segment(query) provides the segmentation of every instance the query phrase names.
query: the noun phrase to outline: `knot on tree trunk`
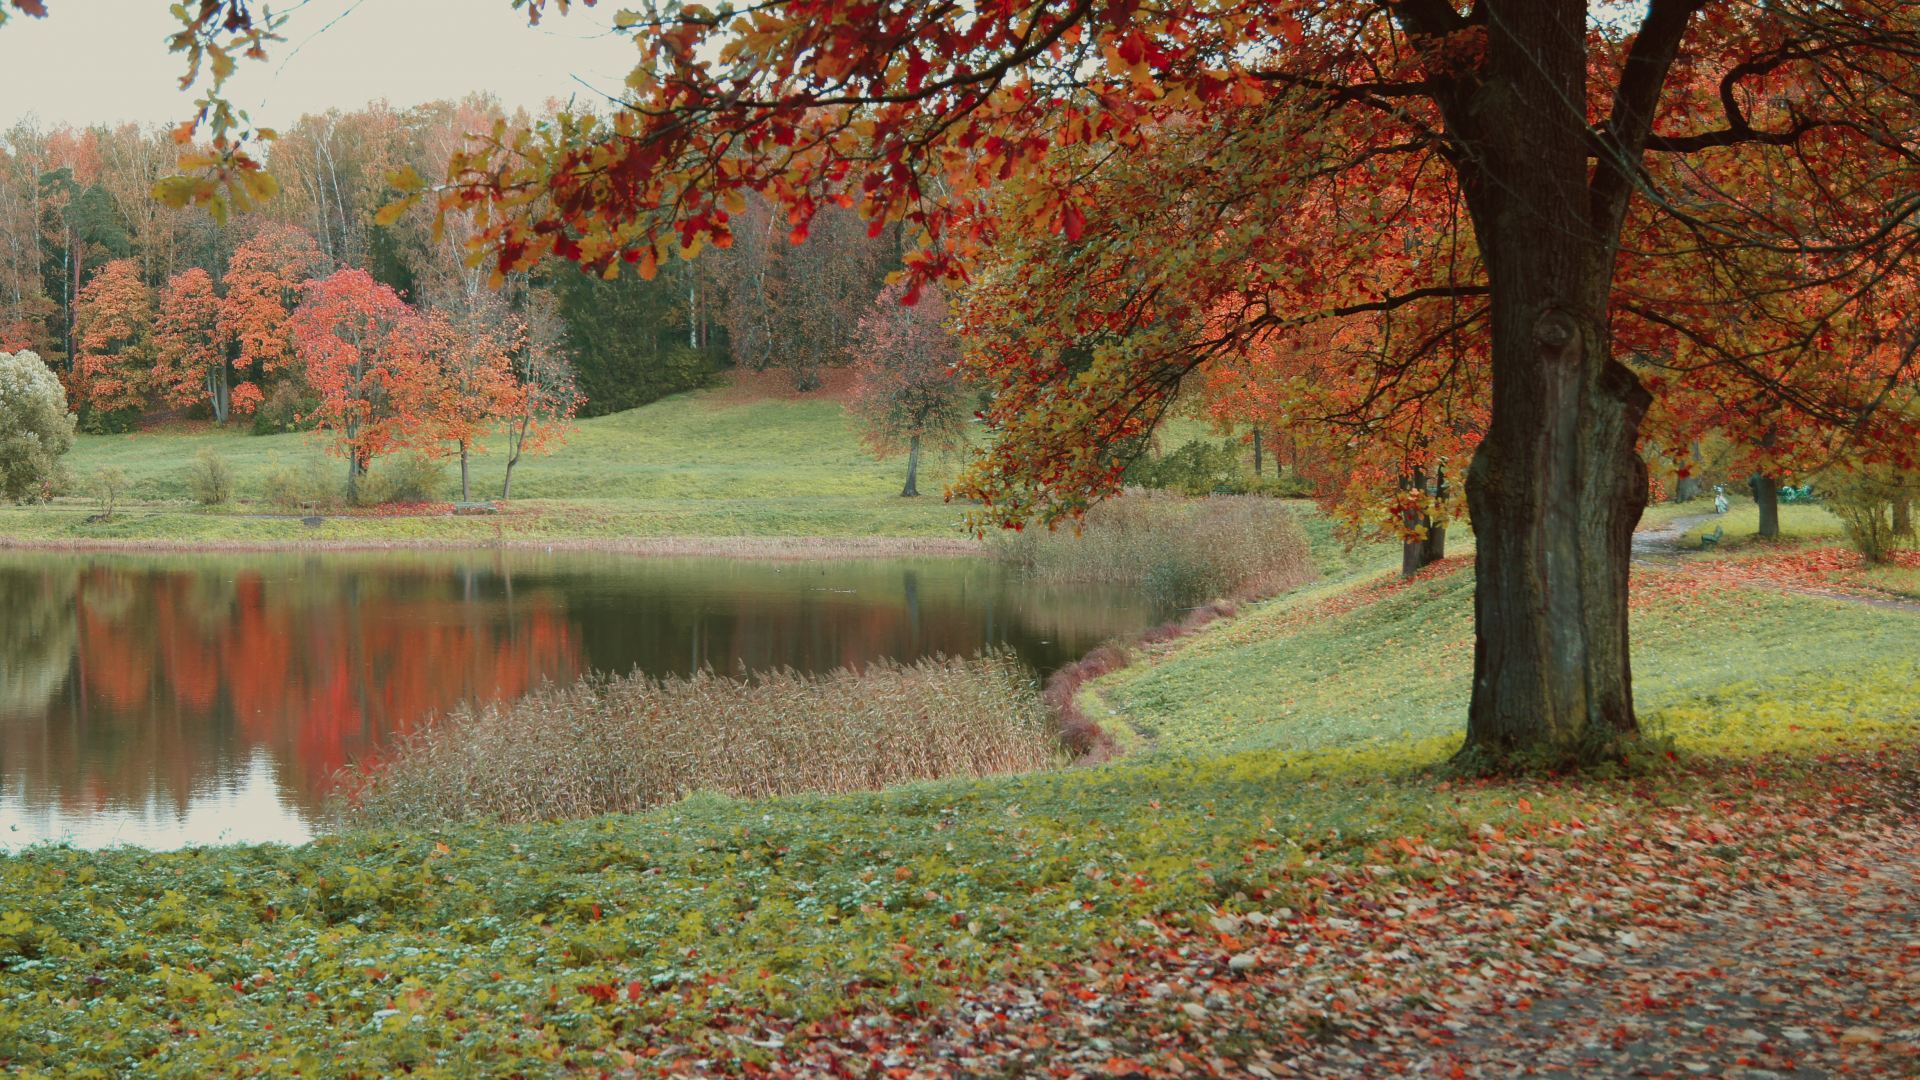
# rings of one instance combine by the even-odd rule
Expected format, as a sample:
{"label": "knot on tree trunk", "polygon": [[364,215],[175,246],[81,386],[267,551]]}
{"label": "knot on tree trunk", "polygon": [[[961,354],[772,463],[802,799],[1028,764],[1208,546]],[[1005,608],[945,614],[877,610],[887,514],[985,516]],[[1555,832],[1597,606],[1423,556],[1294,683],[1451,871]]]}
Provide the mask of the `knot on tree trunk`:
{"label": "knot on tree trunk", "polygon": [[1534,328],[1534,338],[1537,343],[1547,348],[1557,351],[1564,350],[1574,341],[1577,334],[1577,328],[1571,317],[1559,310],[1548,310],[1537,321]]}

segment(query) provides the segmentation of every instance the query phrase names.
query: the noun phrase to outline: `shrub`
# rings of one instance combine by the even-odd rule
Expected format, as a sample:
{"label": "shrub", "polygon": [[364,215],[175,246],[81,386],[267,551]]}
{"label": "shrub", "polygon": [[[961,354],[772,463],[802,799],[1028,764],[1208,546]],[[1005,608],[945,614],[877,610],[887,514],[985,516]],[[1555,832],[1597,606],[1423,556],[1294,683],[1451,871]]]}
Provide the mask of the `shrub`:
{"label": "shrub", "polygon": [[60,459],[71,449],[75,439],[76,417],[66,409],[66,394],[59,381],[34,352],[23,350],[15,353],[0,352],[0,492],[12,500],[45,499],[55,487],[64,486]]}
{"label": "shrub", "polygon": [[1911,545],[1914,538],[1910,516],[1915,484],[1911,478],[1885,468],[1873,468],[1830,475],[1824,485],[1827,508],[1841,519],[1850,543],[1868,562],[1877,564],[1889,561],[1894,551]]}
{"label": "shrub", "polygon": [[732,679],[702,671],[689,678],[631,675],[545,689],[513,702],[457,710],[398,743],[385,760],[348,772],[335,808],[348,826],[413,827],[477,818],[524,822],[636,811],[704,790],[746,799],[792,793],[872,790],[907,781],[1034,770],[1059,764],[1058,743],[1031,676],[1010,657],[996,654],[973,660],[938,658],[907,665],[884,660],[859,672],[843,669],[815,677],[784,671]]}
{"label": "shrub", "polygon": [[360,501],[367,504],[390,503],[412,504],[438,501],[444,498],[448,484],[447,471],[444,462],[415,453],[387,457],[360,485]]}
{"label": "shrub", "polygon": [[1316,577],[1306,538],[1291,508],[1272,500],[1248,496],[1215,496],[1193,500],[1136,490],[1123,497],[1098,504],[1087,513],[1077,537],[1069,527],[1056,530],[1033,529],[995,538],[1001,556],[1044,581],[1096,581],[1134,583],[1163,604],[1187,604],[1215,597],[1259,598],[1303,585]]}
{"label": "shrub", "polygon": [[309,388],[296,381],[286,381],[276,386],[272,394],[259,404],[252,418],[252,435],[267,435],[310,430],[317,426],[315,416],[320,404],[318,396]]}
{"label": "shrub", "polygon": [[336,473],[345,466],[311,453],[297,465],[288,465],[276,459],[271,460],[262,481],[263,494],[267,501],[288,510],[297,510],[310,505],[317,508],[336,506],[340,498],[340,480]]}
{"label": "shrub", "polygon": [[117,467],[107,466],[95,470],[89,479],[89,489],[96,502],[102,508],[101,519],[111,520],[115,512],[117,501],[127,489],[128,481],[124,471]]}
{"label": "shrub", "polygon": [[197,501],[204,505],[218,505],[226,502],[232,497],[234,484],[234,473],[224,458],[215,448],[207,447],[199,450],[188,468],[188,485]]}
{"label": "shrub", "polygon": [[1131,486],[1174,491],[1193,496],[1206,495],[1220,488],[1228,488],[1244,483],[1244,470],[1240,462],[1240,448],[1234,440],[1223,440],[1218,446],[1197,438],[1155,460],[1144,455],[1127,466],[1124,481]]}

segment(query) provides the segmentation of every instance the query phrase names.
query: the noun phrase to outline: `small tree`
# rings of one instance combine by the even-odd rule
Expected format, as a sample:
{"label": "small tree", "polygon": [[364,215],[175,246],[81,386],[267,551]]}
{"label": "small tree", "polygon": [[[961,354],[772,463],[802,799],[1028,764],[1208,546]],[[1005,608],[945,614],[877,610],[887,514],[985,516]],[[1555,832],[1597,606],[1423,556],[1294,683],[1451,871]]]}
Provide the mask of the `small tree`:
{"label": "small tree", "polygon": [[366,271],[353,268],[307,284],[305,299],[289,323],[307,366],[307,380],[322,396],[316,413],[322,425],[336,432],[335,452],[349,460],[346,485],[348,501],[359,501],[359,479],[366,474],[372,456],[414,446],[431,420],[415,407],[429,395],[435,380],[420,349],[421,337],[411,330],[419,316],[388,286],[376,282]]}
{"label": "small tree", "polygon": [[128,479],[122,469],[114,466],[107,466],[95,470],[88,483],[97,503],[102,509],[101,520],[111,520],[115,513],[118,500],[128,485]]}
{"label": "small tree", "polygon": [[503,417],[508,441],[508,455],[501,499],[509,499],[513,470],[524,454],[543,454],[563,443],[582,399],[566,344],[566,325],[560,316],[558,300],[550,293],[531,292],[527,297],[524,331],[509,356],[514,389]]}
{"label": "small tree", "polygon": [[954,450],[965,443],[964,383],[954,370],[961,356],[957,340],[945,325],[948,313],[943,291],[937,286],[923,287],[917,304],[903,305],[904,285],[887,286],[861,320],[854,344],[856,379],[850,409],[862,424],[862,440],[882,459],[906,449],[909,469],[901,497],[917,497],[917,463],[923,443],[941,450]]}
{"label": "small tree", "polygon": [[58,379],[35,352],[23,350],[13,353],[0,352],[0,489],[9,499],[22,500],[47,495],[60,469],[60,459],[74,444],[77,418],[67,410],[66,394]]}
{"label": "small tree", "polygon": [[412,388],[409,397],[418,399],[413,408],[428,418],[431,457],[444,453],[439,444],[454,443],[459,460],[462,502],[472,502],[469,466],[470,454],[486,449],[479,442],[500,418],[513,412],[516,393],[504,334],[513,330],[476,317],[452,318],[437,310],[412,321],[408,330],[430,378]]}

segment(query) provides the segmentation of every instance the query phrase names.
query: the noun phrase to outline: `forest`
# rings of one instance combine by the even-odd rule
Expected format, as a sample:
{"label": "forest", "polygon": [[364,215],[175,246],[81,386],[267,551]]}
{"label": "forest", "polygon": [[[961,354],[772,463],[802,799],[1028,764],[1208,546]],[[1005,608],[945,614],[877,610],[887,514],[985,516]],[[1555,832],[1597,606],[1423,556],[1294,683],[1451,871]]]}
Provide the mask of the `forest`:
{"label": "forest", "polygon": [[459,100],[303,116],[280,132],[265,165],[281,191],[255,214],[218,218],[201,208],[171,209],[151,195],[155,182],[174,173],[181,150],[170,129],[154,126],[43,126],[29,117],[0,134],[0,351],[32,350],[61,378],[84,433],[122,433],[155,416],[250,424],[263,435],[333,421],[324,403],[340,395],[342,374],[314,364],[293,316],[311,283],[336,277],[335,312],[384,310],[396,350],[439,370],[436,400],[362,402],[361,408],[409,417],[367,437],[374,453],[406,445],[458,446],[461,424],[429,431],[418,421],[422,411],[499,421],[530,412],[547,418],[604,415],[708,384],[724,369],[785,370],[798,390],[818,388],[822,368],[845,363],[860,318],[900,260],[897,234],[872,239],[849,211],[826,215],[805,247],[789,245],[770,205],[758,202],[746,215],[737,245],[697,261],[677,261],[650,282],[631,275],[608,281],[555,260],[514,275],[507,288],[492,290],[455,243],[434,241],[431,214],[414,211],[390,226],[375,225],[376,214],[396,193],[386,178],[404,168],[437,182],[468,133],[488,131],[498,119],[526,125],[542,118],[508,115],[487,95]]}

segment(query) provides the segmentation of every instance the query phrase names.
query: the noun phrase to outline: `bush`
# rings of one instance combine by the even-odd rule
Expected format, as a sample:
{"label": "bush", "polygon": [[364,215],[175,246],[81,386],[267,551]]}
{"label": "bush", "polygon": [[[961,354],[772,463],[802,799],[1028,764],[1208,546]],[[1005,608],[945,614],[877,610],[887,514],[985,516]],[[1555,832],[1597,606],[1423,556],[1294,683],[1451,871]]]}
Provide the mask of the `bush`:
{"label": "bush", "polygon": [[1218,597],[1261,598],[1294,588],[1316,578],[1307,540],[1290,508],[1263,497],[1217,495],[1201,499],[1185,499],[1136,489],[1123,497],[1098,504],[1084,517],[1078,537],[1067,527],[1054,531],[1037,528],[995,538],[1000,556],[1045,581],[1096,581],[1135,583],[1162,603],[1187,604]]}
{"label": "bush", "polygon": [[991,655],[976,660],[932,658],[910,666],[891,661],[812,677],[788,671],[731,679],[703,671],[690,678],[616,677],[543,690],[514,702],[459,710],[401,741],[386,760],[349,772],[336,810],[348,826],[412,828],[476,818],[528,822],[637,811],[703,790],[738,798],[872,790],[907,781],[1028,771],[1059,764],[1059,744],[1031,676],[1010,657]]}
{"label": "bush", "polygon": [[205,505],[217,505],[227,502],[232,497],[234,485],[234,473],[218,450],[208,447],[198,451],[193,462],[188,466],[188,485],[196,500]]}
{"label": "bush", "polygon": [[1877,564],[1889,561],[1894,551],[1913,546],[1914,537],[1910,514],[1917,485],[1912,478],[1885,468],[1831,474],[1823,485],[1826,505],[1842,522],[1850,543],[1868,562]]}
{"label": "bush", "polygon": [[115,513],[117,502],[127,489],[128,481],[124,471],[117,467],[109,466],[96,469],[89,479],[88,487],[98,506],[102,508],[101,519],[110,520]]}
{"label": "bush", "polygon": [[1123,481],[1130,486],[1174,491],[1193,496],[1206,495],[1221,487],[1229,487],[1243,482],[1244,470],[1241,464],[1238,444],[1233,439],[1224,440],[1218,445],[1195,439],[1155,460],[1144,455],[1127,466]]}
{"label": "bush", "polygon": [[267,435],[312,430],[317,422],[314,417],[321,401],[312,391],[299,383],[290,381],[279,384],[254,412],[251,431],[255,435]]}
{"label": "bush", "polygon": [[15,353],[0,352],[0,493],[13,500],[44,500],[65,483],[60,459],[70,450],[75,440],[76,417],[66,409],[66,394],[59,381],[34,352],[25,349]]}
{"label": "bush", "polygon": [[314,454],[306,457],[297,465],[288,465],[276,459],[270,461],[262,482],[263,494],[268,502],[289,510],[298,510],[310,505],[316,508],[332,507],[340,501],[340,478],[335,474],[345,466]]}
{"label": "bush", "polygon": [[78,427],[82,433],[94,435],[126,434],[137,430],[145,410],[137,406],[131,406],[120,409],[106,410],[91,408],[84,409]]}
{"label": "bush", "polygon": [[449,484],[445,462],[412,453],[385,458],[359,485],[359,499],[364,504],[396,503],[411,504],[441,501],[445,496]]}

